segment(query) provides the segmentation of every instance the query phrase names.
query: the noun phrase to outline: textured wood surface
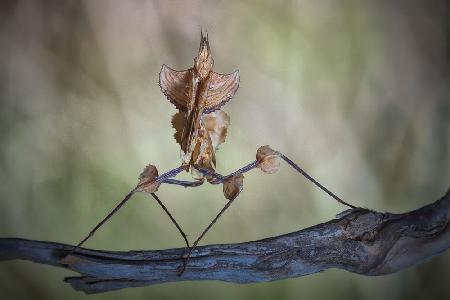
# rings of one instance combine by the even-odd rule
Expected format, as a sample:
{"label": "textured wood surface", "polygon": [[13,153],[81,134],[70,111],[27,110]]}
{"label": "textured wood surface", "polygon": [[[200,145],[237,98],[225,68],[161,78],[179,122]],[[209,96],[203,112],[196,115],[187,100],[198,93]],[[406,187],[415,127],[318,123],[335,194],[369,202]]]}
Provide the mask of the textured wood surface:
{"label": "textured wood surface", "polygon": [[450,191],[445,196],[433,203],[411,212],[401,214],[381,213],[361,208],[357,208],[343,212],[337,218],[321,224],[295,232],[261,240],[235,244],[208,245],[196,248],[183,276],[177,276],[177,270],[182,264],[180,257],[184,248],[155,251],[138,251],[116,252],[82,249],[70,254],[73,246],[58,243],[9,238],[0,239],[0,260],[22,259],[69,269],[80,273],[82,277],[70,277],[65,279],[73,288],[89,293],[99,293],[123,288],[190,280],[217,280],[240,283],[262,282],[302,276],[333,268],[338,268],[364,275],[382,275],[392,273],[421,262],[448,249],[450,245]]}

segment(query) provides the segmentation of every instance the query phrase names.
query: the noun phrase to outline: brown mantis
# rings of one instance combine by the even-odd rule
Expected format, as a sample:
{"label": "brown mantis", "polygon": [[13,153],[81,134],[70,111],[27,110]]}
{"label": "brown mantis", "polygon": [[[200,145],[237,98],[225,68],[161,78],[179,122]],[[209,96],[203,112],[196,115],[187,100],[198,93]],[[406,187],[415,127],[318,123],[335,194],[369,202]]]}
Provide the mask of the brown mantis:
{"label": "brown mantis", "polygon": [[[122,201],[99,223],[92,230],[72,251],[80,247],[137,192],[145,192],[151,194],[169,217],[180,233],[186,243],[187,251],[181,257],[183,263],[178,273],[180,275],[185,271],[187,263],[195,248],[208,231],[239,195],[243,188],[243,174],[255,168],[259,168],[266,173],[274,173],[278,170],[281,160],[283,160],[317,186],[337,201],[352,208],[353,206],[345,202],[318,182],[296,164],[283,154],[273,150],[268,146],[263,146],[258,149],[256,155],[256,160],[226,176],[221,175],[215,172],[216,159],[215,154],[220,144],[224,142],[229,124],[229,116],[221,109],[235,94],[239,86],[239,70],[229,74],[220,74],[213,71],[214,62],[212,58],[208,37],[201,32],[201,40],[198,54],[194,61],[194,67],[183,71],[176,71],[163,64],[159,78],[159,83],[162,91],[167,98],[179,111],[172,117],[172,124],[176,132],[174,136],[181,149],[182,165],[159,176],[155,166],[149,164],[140,175],[138,185],[128,193]],[[186,187],[197,187],[206,181],[212,184],[222,184],[225,198],[229,199],[222,209],[202,232],[191,246],[186,235],[168,210],[155,193],[161,184],[171,184]],[[184,181],[173,179],[183,171],[190,171],[195,181]]]}

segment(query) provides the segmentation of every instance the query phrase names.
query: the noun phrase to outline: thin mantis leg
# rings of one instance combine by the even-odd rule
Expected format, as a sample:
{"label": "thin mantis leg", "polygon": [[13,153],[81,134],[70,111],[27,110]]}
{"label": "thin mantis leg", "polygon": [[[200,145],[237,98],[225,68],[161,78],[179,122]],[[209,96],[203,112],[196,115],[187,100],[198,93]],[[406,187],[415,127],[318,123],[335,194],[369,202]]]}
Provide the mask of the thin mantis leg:
{"label": "thin mantis leg", "polygon": [[[118,205],[102,220],[96,225],[82,241],[77,244],[77,246],[72,249],[70,253],[72,253],[82,246],[85,242],[93,236],[95,232],[115,214],[137,191],[139,187],[139,184],[137,187],[130,191]],[[176,168],[165,173],[155,178],[155,182],[163,182],[171,177],[175,176],[185,169],[184,165],[180,167]],[[158,200],[155,194],[154,197],[164,210],[169,216],[172,221],[180,232],[184,239],[188,247],[190,246],[187,240],[186,236],[174,219],[159,199]]]}
{"label": "thin mantis leg", "polygon": [[166,213],[168,215],[172,222],[176,227],[182,236],[188,248],[189,247],[190,247],[186,234],[183,231],[175,219],[171,214],[169,211],[159,198],[155,193],[151,193],[151,194],[153,197],[158,203]]}
{"label": "thin mantis leg", "polygon": [[212,170],[204,168],[198,168],[196,169],[204,175],[205,176],[209,176],[213,178],[209,180],[209,183],[214,184],[222,183],[225,179],[225,176],[221,175],[222,174],[217,173]]}
{"label": "thin mantis leg", "polygon": [[[226,176],[224,176],[208,169],[200,168],[198,169],[206,176],[212,176],[210,183],[215,184],[223,183],[227,179],[231,177],[243,174],[253,169],[258,167],[259,164],[257,160],[250,163],[230,174]],[[189,249],[187,255],[183,259],[183,265],[181,269],[178,274],[180,276],[182,275],[186,268],[188,260],[191,256],[193,251],[197,246],[200,241],[225,211],[229,207],[239,194],[240,192],[230,199],[224,207],[200,235],[197,239],[192,245]],[[309,180],[315,185],[325,192],[337,201],[352,208],[356,207],[347,203],[341,199],[321,184],[291,160],[281,153],[277,152],[280,157],[293,168],[302,175]]]}
{"label": "thin mantis leg", "polygon": [[127,194],[124,198],[107,216],[95,226],[83,240],[77,244],[77,246],[72,249],[71,253],[72,253],[82,246],[88,239],[92,237],[97,230],[107,221],[134,195],[135,191],[136,193],[136,188],[135,188]]}
{"label": "thin mantis leg", "polygon": [[185,170],[186,170],[186,166],[180,166],[180,167],[173,169],[155,178],[155,182],[157,183],[161,183],[170,178],[173,177],[177,176],[179,173]]}
{"label": "thin mantis leg", "polygon": [[256,160],[248,164],[234,172],[226,176],[226,178],[228,178],[236,175],[243,174],[257,167],[258,166],[258,162]]}
{"label": "thin mantis leg", "polygon": [[250,163],[226,176],[224,176],[220,174],[210,170],[209,169],[199,168],[199,171],[203,173],[204,175],[213,177],[213,179],[209,181],[212,184],[220,184],[224,182],[227,179],[231,177],[236,175],[243,174],[257,167],[258,165],[257,161],[254,161]]}
{"label": "thin mantis leg", "polygon": [[312,177],[295,163],[283,154],[279,153],[281,158],[293,168],[298,172],[301,174],[315,185],[334,199],[340,203],[345,205],[351,208],[355,208],[356,207],[344,201],[332,192],[325,187]]}
{"label": "thin mantis leg", "polygon": [[[355,208],[355,206],[348,203],[343,200],[324,186],[321,184],[295,163],[283,154],[278,152],[279,156],[294,169],[301,174],[311,182],[338,202],[347,206],[351,208]],[[223,183],[226,179],[239,174],[243,174],[253,169],[258,167],[258,161],[253,161],[245,166],[230,174],[226,176],[221,175],[206,169],[199,169],[203,174],[211,176],[214,178],[209,182],[212,184],[216,184]]]}
{"label": "thin mantis leg", "polygon": [[221,216],[230,206],[240,193],[240,191],[232,198],[231,198],[211,222],[203,231],[200,235],[195,241],[189,249],[186,256],[181,258],[183,258],[183,264],[181,269],[178,273],[177,275],[180,276],[184,273],[185,269],[186,269],[187,263],[192,254],[193,251],[197,246],[200,241],[216,222]]}
{"label": "thin mantis leg", "polygon": [[[95,232],[121,208],[131,197],[136,191],[134,189],[107,215],[102,221],[98,223],[82,241],[70,252],[72,253],[82,246],[87,240],[93,236]],[[171,214],[167,208],[155,193],[151,193],[152,196],[166,213],[172,222],[176,227],[180,233],[184,240],[188,248],[190,245],[186,235],[181,228],[175,219]]]}
{"label": "thin mantis leg", "polygon": [[166,179],[163,183],[169,184],[182,186],[185,187],[196,187],[201,185],[205,182],[201,180],[193,181],[185,181],[173,179]]}

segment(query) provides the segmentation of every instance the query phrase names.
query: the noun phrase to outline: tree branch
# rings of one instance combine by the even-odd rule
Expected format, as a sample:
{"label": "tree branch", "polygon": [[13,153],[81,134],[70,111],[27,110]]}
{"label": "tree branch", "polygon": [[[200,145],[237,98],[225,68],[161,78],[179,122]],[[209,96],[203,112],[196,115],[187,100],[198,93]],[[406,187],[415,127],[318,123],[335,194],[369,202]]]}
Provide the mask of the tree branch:
{"label": "tree branch", "polygon": [[73,246],[49,242],[43,242],[11,238],[0,239],[0,260],[23,259],[70,269],[84,275],[80,277],[70,277],[65,279],[73,288],[89,293],[99,293],[124,288],[178,281],[199,280],[217,280],[240,283],[262,282],[302,276],[332,268],[338,268],[364,275],[382,275],[392,273],[421,262],[448,249],[450,245],[450,189],[446,195],[434,203],[404,214],[381,213],[361,208],[352,209],[342,213],[335,219],[300,231],[256,241],[236,244],[210,245],[196,248],[184,274],[180,277],[176,275],[178,269],[182,264],[180,257],[184,249],[172,249],[157,251],[140,251],[118,252],[91,250],[81,248],[74,253],[69,254]]}

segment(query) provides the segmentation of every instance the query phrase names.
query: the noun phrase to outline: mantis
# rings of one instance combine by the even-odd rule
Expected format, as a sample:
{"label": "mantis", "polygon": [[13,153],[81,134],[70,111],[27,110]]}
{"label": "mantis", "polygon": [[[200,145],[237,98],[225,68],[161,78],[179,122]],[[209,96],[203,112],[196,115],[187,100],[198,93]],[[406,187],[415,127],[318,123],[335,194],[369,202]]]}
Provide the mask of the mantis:
{"label": "mantis", "polygon": [[[111,212],[94,227],[85,238],[74,247],[71,253],[80,247],[130,199],[136,192],[145,192],[154,198],[171,220],[184,240],[187,247],[181,257],[182,263],[177,273],[181,276],[186,269],[189,258],[200,241],[240,194],[243,189],[244,174],[257,167],[265,173],[272,174],[276,172],[283,161],[337,201],[351,208],[356,208],[341,199],[317,181],[290,159],[280,152],[272,149],[267,145],[260,147],[257,151],[255,160],[226,176],[215,172],[216,158],[216,152],[220,144],[224,143],[231,118],[221,109],[227,102],[232,99],[239,87],[239,70],[229,74],[220,74],[213,71],[214,61],[211,54],[208,35],[201,32],[201,39],[198,54],[194,60],[194,66],[188,70],[176,71],[163,64],[159,77],[159,84],[162,92],[178,111],[172,118],[172,125],[175,130],[174,136],[181,149],[181,166],[159,175],[157,168],[153,165],[148,165],[140,175],[138,183]],[[175,219],[156,194],[159,187],[163,184],[178,185],[184,187],[197,187],[206,182],[214,185],[222,183],[224,196],[228,200],[225,205],[191,245],[183,231]],[[185,181],[174,179],[177,175],[184,171],[191,172],[194,181]]]}

